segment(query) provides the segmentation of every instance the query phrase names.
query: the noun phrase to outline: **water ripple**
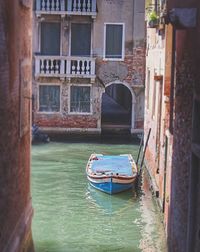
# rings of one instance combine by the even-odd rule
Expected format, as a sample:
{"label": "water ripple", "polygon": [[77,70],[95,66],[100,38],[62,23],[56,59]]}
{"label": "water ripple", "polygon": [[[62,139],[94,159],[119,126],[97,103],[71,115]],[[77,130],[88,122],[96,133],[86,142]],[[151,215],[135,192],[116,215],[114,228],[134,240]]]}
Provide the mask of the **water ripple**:
{"label": "water ripple", "polygon": [[138,146],[124,145],[83,144],[79,143],[70,144],[66,143],[53,143],[46,145],[34,146],[32,150],[32,188],[33,202],[35,213],[33,221],[33,233],[36,250],[36,252],[107,252],[115,251],[124,252],[165,252],[164,237],[160,237],[163,229],[157,209],[150,196],[146,192],[141,198],[137,197],[134,191],[130,191],[112,196],[100,192],[89,186],[85,172],[85,168],[88,158],[92,152],[101,153],[110,155],[131,153],[136,158]]}

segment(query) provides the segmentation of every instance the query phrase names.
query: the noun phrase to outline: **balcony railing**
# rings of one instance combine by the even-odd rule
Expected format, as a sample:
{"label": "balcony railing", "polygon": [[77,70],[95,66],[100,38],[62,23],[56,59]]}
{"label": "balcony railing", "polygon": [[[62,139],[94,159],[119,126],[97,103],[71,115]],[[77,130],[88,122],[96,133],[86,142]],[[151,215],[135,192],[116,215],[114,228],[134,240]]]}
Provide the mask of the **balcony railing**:
{"label": "balcony railing", "polygon": [[65,9],[65,4],[63,0],[37,0],[36,5],[36,10],[38,11],[51,12],[62,11],[60,10],[64,11]]}
{"label": "balcony railing", "polygon": [[85,78],[89,78],[94,79],[96,75],[95,74],[95,60],[94,58],[84,57],[77,57],[57,56],[35,56],[35,77],[51,77],[70,78],[74,77]]}
{"label": "balcony railing", "polygon": [[42,14],[51,14],[70,15],[89,15],[96,16],[96,0],[37,0],[36,3],[36,13],[39,17]]}
{"label": "balcony railing", "polygon": [[73,14],[77,15],[81,14],[86,15],[94,15],[92,14],[96,13],[96,0],[68,0],[67,3],[67,8],[68,14]]}

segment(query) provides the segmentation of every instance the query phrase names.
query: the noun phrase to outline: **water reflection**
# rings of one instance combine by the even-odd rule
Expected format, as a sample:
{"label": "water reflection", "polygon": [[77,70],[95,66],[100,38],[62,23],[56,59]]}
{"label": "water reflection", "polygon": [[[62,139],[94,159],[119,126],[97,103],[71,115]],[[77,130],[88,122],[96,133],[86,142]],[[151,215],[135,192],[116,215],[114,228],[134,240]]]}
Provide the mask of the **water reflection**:
{"label": "water reflection", "polygon": [[110,195],[100,191],[96,189],[89,184],[88,183],[88,188],[86,193],[86,197],[90,204],[91,204],[96,207],[101,211],[106,214],[113,214],[113,215],[117,213],[126,211],[128,208],[132,207],[133,204],[136,199],[136,195],[135,190],[129,190],[121,193]]}

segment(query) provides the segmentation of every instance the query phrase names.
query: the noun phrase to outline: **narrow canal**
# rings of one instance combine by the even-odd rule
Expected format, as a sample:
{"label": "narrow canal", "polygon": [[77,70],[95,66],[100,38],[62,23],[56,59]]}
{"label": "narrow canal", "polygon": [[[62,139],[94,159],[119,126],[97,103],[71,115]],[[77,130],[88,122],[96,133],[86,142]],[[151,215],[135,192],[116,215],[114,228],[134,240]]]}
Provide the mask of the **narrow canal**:
{"label": "narrow canal", "polygon": [[51,144],[33,146],[32,151],[32,191],[34,212],[33,225],[33,235],[36,252],[108,252],[112,251],[123,252],[166,252],[163,227],[159,213],[156,204],[151,197],[151,193],[142,191],[138,197],[134,191],[129,191],[115,195],[110,196],[94,189],[89,186],[85,173],[85,167],[88,159],[91,153],[114,154],[120,154],[131,153],[135,159],[138,151],[138,145],[120,144],[67,143],[49,143]]}

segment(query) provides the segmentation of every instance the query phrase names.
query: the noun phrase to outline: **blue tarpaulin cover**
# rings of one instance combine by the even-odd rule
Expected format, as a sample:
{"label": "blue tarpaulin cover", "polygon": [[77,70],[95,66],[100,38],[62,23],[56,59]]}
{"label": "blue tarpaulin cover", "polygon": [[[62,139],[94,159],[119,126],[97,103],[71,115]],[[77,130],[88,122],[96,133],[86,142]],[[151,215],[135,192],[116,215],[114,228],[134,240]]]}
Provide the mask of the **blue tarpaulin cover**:
{"label": "blue tarpaulin cover", "polygon": [[97,172],[106,172],[104,173],[110,172],[122,174],[130,176],[132,175],[132,167],[130,162],[128,158],[128,156],[113,156],[105,155],[107,156],[96,155],[96,159],[92,162],[92,167],[90,168],[94,171],[93,172],[99,173]]}

